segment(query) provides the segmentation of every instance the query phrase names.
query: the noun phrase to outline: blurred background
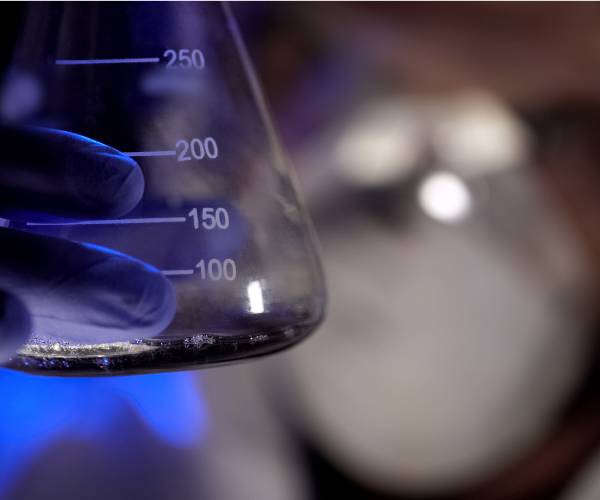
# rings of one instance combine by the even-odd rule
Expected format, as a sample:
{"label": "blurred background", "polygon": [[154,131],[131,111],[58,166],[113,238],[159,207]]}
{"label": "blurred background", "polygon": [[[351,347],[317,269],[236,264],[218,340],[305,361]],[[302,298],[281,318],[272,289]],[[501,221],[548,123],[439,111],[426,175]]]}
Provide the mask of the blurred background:
{"label": "blurred background", "polygon": [[600,268],[600,36],[598,3],[532,3],[258,3],[232,4],[282,138],[295,165],[299,183],[320,240],[330,299],[328,319],[316,334],[295,349],[265,359],[203,371],[105,379],[46,379],[7,371],[0,372],[0,499],[205,499],[209,500],[434,499],[478,500],[523,499],[597,500],[600,496],[600,368],[597,345]]}

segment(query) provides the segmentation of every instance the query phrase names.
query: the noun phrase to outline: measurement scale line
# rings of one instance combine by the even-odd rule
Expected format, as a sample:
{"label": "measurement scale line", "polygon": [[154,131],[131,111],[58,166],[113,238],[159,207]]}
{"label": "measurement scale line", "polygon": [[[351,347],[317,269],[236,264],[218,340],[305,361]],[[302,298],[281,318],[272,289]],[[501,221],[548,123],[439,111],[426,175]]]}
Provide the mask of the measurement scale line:
{"label": "measurement scale line", "polygon": [[105,225],[128,224],[138,224],[161,223],[179,223],[184,222],[188,219],[185,217],[166,217],[162,218],[141,218],[119,219],[92,220],[69,222],[54,222],[50,223],[42,222],[27,222],[26,226],[68,226],[91,225]]}
{"label": "measurement scale line", "polygon": [[152,157],[173,156],[177,155],[175,150],[166,150],[164,151],[146,151],[126,152],[123,154],[133,157]]}
{"label": "measurement scale line", "polygon": [[118,64],[141,63],[156,63],[160,62],[160,58],[156,57],[150,58],[125,58],[103,59],[56,59],[55,62],[56,65],[84,65],[107,64]]}
{"label": "measurement scale line", "polygon": [[186,275],[190,275],[194,274],[194,269],[183,269],[179,270],[162,270],[161,273],[166,276]]}

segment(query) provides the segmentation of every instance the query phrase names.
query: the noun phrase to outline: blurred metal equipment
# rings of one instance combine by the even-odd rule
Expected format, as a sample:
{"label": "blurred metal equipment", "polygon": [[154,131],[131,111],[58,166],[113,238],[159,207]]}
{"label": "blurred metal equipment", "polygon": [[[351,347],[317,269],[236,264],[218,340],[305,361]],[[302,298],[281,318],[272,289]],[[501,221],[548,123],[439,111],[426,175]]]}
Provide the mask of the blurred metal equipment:
{"label": "blurred metal equipment", "polygon": [[[379,490],[439,493],[464,488],[493,476],[540,442],[560,415],[586,368],[592,340],[588,335],[594,313],[590,301],[594,289],[585,252],[570,223],[544,187],[542,177],[532,164],[530,134],[526,125],[499,100],[478,90],[442,97],[413,99],[405,97],[365,100],[348,119],[340,120],[299,155],[300,170],[321,239],[331,293],[331,315],[319,336],[283,358],[281,370],[292,371],[282,384],[288,415],[331,460],[350,475]],[[310,169],[318,157],[328,174]]]}

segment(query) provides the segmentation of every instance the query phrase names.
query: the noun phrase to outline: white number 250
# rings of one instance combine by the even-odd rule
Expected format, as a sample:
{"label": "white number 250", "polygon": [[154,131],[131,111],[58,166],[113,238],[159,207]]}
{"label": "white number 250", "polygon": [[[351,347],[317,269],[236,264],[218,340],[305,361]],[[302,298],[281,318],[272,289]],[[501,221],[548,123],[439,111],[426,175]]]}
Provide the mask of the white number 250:
{"label": "white number 250", "polygon": [[202,69],[205,67],[205,60],[204,55],[200,49],[181,49],[177,50],[171,49],[164,50],[163,57],[168,59],[165,67],[172,68],[176,67]]}

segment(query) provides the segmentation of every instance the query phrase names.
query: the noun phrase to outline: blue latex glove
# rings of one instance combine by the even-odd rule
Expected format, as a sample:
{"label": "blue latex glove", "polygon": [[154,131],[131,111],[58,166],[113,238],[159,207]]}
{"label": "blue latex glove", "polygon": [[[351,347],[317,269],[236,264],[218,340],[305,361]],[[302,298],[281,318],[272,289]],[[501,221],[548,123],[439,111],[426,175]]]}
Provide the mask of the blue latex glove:
{"label": "blue latex glove", "polygon": [[[0,359],[5,359],[33,333],[55,336],[68,341],[91,343],[131,340],[159,334],[171,321],[175,308],[175,296],[171,285],[157,270],[142,262],[110,250],[9,228],[0,228]],[[79,135],[57,130],[0,128],[0,217],[18,221],[50,221],[56,216],[74,218],[117,217],[125,214],[135,207],[143,194],[144,180],[140,168],[132,159],[105,145]]]}

